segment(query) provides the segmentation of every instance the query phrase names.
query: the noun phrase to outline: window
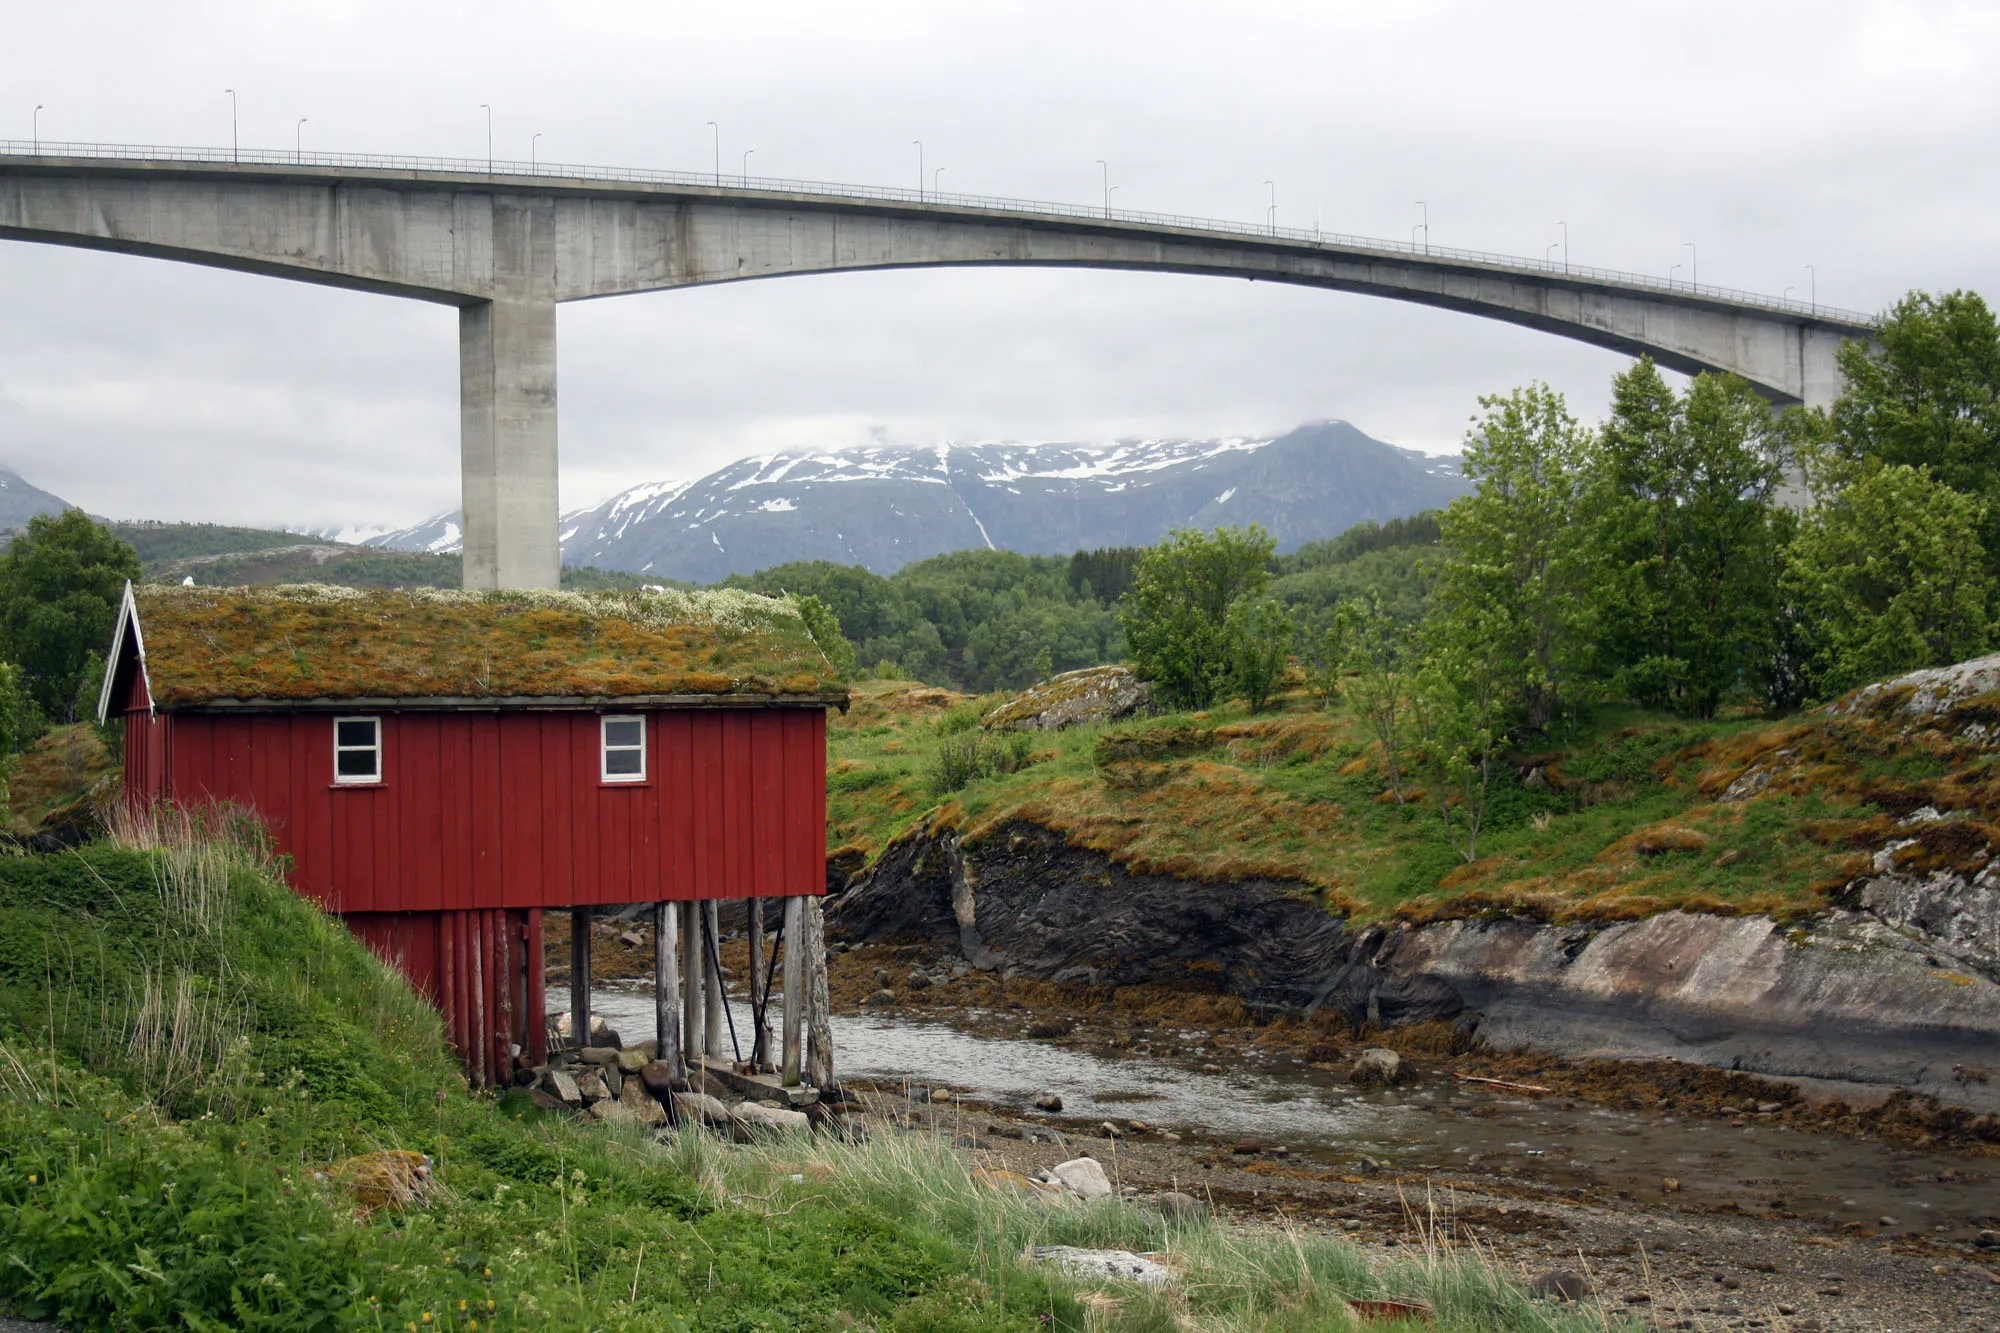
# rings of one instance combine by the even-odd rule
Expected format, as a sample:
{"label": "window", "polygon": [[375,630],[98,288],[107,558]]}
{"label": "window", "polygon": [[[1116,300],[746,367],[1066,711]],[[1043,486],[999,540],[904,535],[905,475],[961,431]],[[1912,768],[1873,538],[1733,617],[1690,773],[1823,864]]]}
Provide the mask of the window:
{"label": "window", "polygon": [[635,716],[606,716],[601,719],[602,752],[601,775],[603,782],[640,782],[646,779],[646,730],[644,717]]}
{"label": "window", "polygon": [[375,717],[343,717],[334,720],[335,783],[379,783],[382,779],[380,719]]}

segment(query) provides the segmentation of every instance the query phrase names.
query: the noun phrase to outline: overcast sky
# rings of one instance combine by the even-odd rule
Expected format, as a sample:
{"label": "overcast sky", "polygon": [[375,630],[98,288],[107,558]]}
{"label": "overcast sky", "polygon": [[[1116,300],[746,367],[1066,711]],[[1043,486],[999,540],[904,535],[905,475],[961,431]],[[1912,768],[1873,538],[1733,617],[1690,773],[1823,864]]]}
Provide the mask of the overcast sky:
{"label": "overcast sky", "polygon": [[[1567,221],[1574,262],[1665,274],[1696,243],[1703,282],[1804,295],[1811,262],[1823,302],[1874,311],[1911,288],[2000,290],[2000,3],[1805,3],[1100,3],[766,4],[82,3],[0,0],[0,138],[28,138],[36,103],[44,140],[227,146],[235,87],[244,145],[483,157],[488,102],[498,155],[579,163],[708,169],[716,120],[726,171],[750,148],[753,174],[915,186],[918,139],[946,189],[1089,203],[1107,159],[1119,206],[1257,221],[1275,180],[1280,223],[1408,240],[1424,199],[1436,243],[1539,256]],[[1503,324],[1362,296],[1181,276],[989,269],[790,278],[566,305],[560,313],[562,501],[576,508],[638,481],[697,475],[750,452],[868,442],[1276,433],[1309,418],[1344,417],[1379,438],[1432,450],[1455,448],[1481,394],[1544,378],[1595,419],[1623,357]],[[75,503],[105,515],[324,526],[404,524],[457,504],[456,312],[444,307],[127,257],[0,241],[0,460]]]}

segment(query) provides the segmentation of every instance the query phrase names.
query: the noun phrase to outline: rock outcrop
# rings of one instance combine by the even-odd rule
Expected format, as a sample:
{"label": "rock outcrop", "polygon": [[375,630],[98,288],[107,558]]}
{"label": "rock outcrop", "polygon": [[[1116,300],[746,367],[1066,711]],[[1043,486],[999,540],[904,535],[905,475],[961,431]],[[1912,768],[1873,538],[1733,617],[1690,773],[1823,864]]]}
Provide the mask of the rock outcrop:
{"label": "rock outcrop", "polygon": [[1118,720],[1132,715],[1149,706],[1152,689],[1128,668],[1113,665],[1095,667],[1063,673],[1029,689],[983,716],[982,725],[990,730],[1048,731]]}

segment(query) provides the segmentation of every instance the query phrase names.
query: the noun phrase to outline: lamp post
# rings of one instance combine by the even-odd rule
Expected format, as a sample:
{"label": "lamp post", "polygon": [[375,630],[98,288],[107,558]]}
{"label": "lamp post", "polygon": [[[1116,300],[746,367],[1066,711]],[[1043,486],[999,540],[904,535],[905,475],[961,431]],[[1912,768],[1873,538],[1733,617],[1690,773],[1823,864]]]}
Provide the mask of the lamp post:
{"label": "lamp post", "polygon": [[1698,254],[1695,243],[1690,242],[1683,245],[1690,251],[1691,287],[1698,288]]}
{"label": "lamp post", "polygon": [[714,150],[715,180],[717,187],[721,185],[719,139],[719,124],[712,120],[705,123],[714,131]]}
{"label": "lamp post", "polygon": [[530,155],[531,165],[531,174],[535,170],[538,159],[537,150],[537,141],[542,136],[542,132],[538,132],[531,136],[531,151]]}
{"label": "lamp post", "polygon": [[1787,285],[1781,294],[1781,300],[1789,300],[1792,292],[1796,289],[1794,285]]}
{"label": "lamp post", "polygon": [[748,184],[747,170],[749,157],[754,153],[755,149],[745,149],[742,155],[740,178],[743,187],[747,188]]}
{"label": "lamp post", "polygon": [[1806,264],[1801,266],[1809,275],[1809,299],[1811,312],[1816,315],[1816,270],[1813,264]]}
{"label": "lamp post", "polygon": [[1275,191],[1275,183],[1269,179],[1264,182],[1270,191],[1270,200],[1267,212],[1267,228],[1273,236],[1276,232],[1275,214],[1276,210]]}
{"label": "lamp post", "polygon": [[486,114],[487,155],[487,171],[489,175],[493,174],[492,118],[490,104],[479,104]]}
{"label": "lamp post", "polygon": [[1427,255],[1429,238],[1428,223],[1428,210],[1426,201],[1419,200],[1414,202],[1422,211],[1422,219],[1419,225],[1423,238],[1423,250]]}
{"label": "lamp post", "polygon": [[1561,241],[1549,243],[1545,248],[1545,264],[1552,263],[1551,254],[1561,245]]}
{"label": "lamp post", "polygon": [[1675,281],[1674,274],[1682,265],[1678,263],[1670,265],[1668,279],[1669,285],[1672,286]]}
{"label": "lamp post", "polygon": [[34,109],[32,119],[33,155],[39,156],[39,114],[45,107],[38,103]]}
{"label": "lamp post", "polygon": [[240,161],[240,156],[238,132],[238,100],[236,90],[232,89],[225,89],[226,94],[231,97],[232,105],[232,162]]}
{"label": "lamp post", "polygon": [[924,169],[924,151],[922,141],[919,139],[911,141],[918,149],[919,171],[918,175],[919,193],[919,202],[924,199],[925,184]]}
{"label": "lamp post", "polygon": [[939,182],[939,178],[942,172],[945,168],[941,166],[932,170],[932,197],[934,201],[940,195]]}
{"label": "lamp post", "polygon": [[1560,221],[1558,225],[1562,233],[1562,246],[1564,257],[1564,270],[1566,274],[1569,272],[1570,266],[1569,240],[1566,221]]}
{"label": "lamp post", "polygon": [[1105,160],[1100,159],[1095,162],[1101,168],[1103,184],[1104,210],[1104,215],[1108,220],[1111,216],[1110,205],[1110,199],[1111,187],[1108,178],[1108,165]]}
{"label": "lamp post", "polygon": [[295,126],[295,164],[302,164],[302,128],[308,118],[300,116]]}

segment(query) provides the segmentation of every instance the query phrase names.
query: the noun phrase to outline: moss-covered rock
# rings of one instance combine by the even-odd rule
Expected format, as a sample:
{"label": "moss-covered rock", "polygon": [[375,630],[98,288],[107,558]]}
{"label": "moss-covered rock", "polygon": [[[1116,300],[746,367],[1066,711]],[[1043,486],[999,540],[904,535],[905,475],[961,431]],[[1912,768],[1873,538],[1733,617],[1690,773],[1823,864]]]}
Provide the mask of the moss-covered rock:
{"label": "moss-covered rock", "polygon": [[986,714],[981,725],[990,730],[1058,730],[1079,725],[1096,724],[1128,717],[1146,708],[1150,704],[1151,686],[1138,680],[1130,669],[1120,666],[1099,666],[1057,675]]}

